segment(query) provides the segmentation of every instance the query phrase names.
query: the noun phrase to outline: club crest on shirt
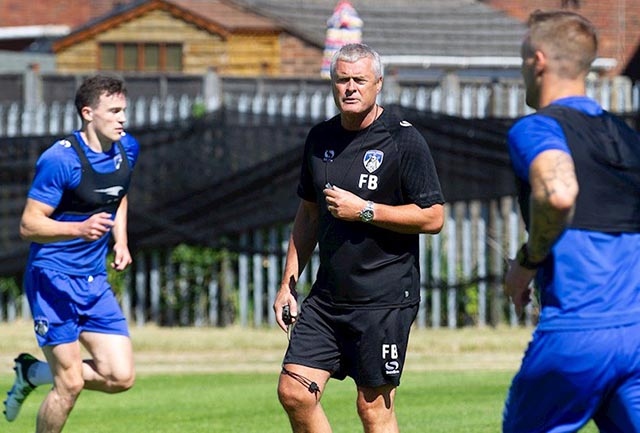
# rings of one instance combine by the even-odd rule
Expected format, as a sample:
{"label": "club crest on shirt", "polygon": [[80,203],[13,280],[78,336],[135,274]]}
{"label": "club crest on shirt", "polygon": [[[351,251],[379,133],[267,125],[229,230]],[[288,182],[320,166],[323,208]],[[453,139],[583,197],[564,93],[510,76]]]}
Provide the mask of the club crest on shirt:
{"label": "club crest on shirt", "polygon": [[71,146],[71,142],[69,140],[63,139],[58,141],[58,144],[66,148],[70,148]]}
{"label": "club crest on shirt", "polygon": [[49,329],[49,323],[47,319],[43,317],[40,317],[34,320],[34,331],[40,336],[45,336]]}
{"label": "club crest on shirt", "polygon": [[381,165],[383,161],[384,153],[378,150],[369,150],[364,154],[363,162],[364,166],[369,173],[372,173],[378,169]]}

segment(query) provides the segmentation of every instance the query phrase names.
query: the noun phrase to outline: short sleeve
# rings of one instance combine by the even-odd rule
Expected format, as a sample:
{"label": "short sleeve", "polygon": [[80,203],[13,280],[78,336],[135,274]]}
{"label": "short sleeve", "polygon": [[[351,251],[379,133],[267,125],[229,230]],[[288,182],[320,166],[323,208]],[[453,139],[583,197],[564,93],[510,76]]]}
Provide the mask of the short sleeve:
{"label": "short sleeve", "polygon": [[531,163],[537,155],[544,151],[553,149],[560,150],[570,153],[563,130],[557,121],[547,116],[537,114],[533,114],[522,118],[513,125],[509,131],[508,136],[508,144],[509,152],[515,174],[520,178],[528,181],[528,171]]}
{"label": "short sleeve", "polygon": [[437,204],[443,204],[445,200],[442,193],[440,183],[434,161],[427,143],[417,130],[411,126],[406,126],[397,137],[399,147],[401,151],[401,179],[403,191],[406,200],[424,208]]}
{"label": "short sleeve", "polygon": [[57,208],[65,189],[74,189],[79,183],[81,175],[81,165],[76,152],[66,140],[59,140],[41,154],[36,163],[34,178],[27,197]]}

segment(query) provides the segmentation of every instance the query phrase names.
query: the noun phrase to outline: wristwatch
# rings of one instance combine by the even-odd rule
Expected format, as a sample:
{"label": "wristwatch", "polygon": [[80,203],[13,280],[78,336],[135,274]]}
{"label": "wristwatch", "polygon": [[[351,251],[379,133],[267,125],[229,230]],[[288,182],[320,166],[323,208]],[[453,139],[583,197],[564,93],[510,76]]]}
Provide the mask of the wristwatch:
{"label": "wristwatch", "polygon": [[545,260],[538,262],[534,262],[530,260],[528,250],[527,243],[524,243],[518,252],[516,256],[516,260],[519,264],[521,266],[527,269],[531,270],[535,270],[539,268]]}
{"label": "wristwatch", "polygon": [[374,218],[373,202],[371,201],[367,201],[367,203],[365,207],[359,212],[359,217],[361,221],[366,223],[371,222]]}

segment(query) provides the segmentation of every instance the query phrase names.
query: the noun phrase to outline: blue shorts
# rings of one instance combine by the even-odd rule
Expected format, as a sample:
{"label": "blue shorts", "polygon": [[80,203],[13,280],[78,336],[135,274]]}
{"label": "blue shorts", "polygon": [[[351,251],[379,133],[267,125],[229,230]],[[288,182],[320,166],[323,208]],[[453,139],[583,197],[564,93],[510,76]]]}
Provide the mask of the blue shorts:
{"label": "blue shorts", "polygon": [[640,324],[629,326],[579,331],[536,331],[523,359],[521,368],[514,378],[507,396],[503,416],[503,433],[550,433],[577,432],[592,418],[602,433],[619,433],[640,432]]}
{"label": "blue shorts", "polygon": [[52,346],[77,341],[81,332],[91,332],[129,336],[127,322],[108,281],[106,273],[88,277],[71,275],[48,269],[29,267],[24,276],[24,287],[32,313],[37,341],[40,346]]}

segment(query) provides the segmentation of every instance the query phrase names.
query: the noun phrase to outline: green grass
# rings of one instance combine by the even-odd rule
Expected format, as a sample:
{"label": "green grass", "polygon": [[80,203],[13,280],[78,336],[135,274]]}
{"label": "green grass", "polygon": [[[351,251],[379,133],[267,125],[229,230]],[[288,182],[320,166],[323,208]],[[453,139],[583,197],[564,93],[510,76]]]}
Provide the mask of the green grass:
{"label": "green grass", "polygon": [[[280,364],[287,344],[285,334],[280,330],[260,328],[165,328],[147,326],[131,328],[138,381],[133,389],[123,394],[109,395],[87,391],[81,395],[64,431],[72,433],[290,433],[288,420],[277,399],[276,390]],[[436,329],[416,329],[412,331],[405,372],[395,400],[401,433],[499,433],[503,402],[512,377],[518,367],[531,334],[531,329],[498,327],[494,328]],[[355,387],[351,379],[341,381],[330,380],[322,400],[334,433],[356,433],[362,431],[355,407]],[[41,357],[30,323],[2,324],[0,343],[0,392],[2,398],[11,385],[13,360],[16,354],[26,350]],[[33,432],[37,410],[48,389],[41,386],[27,400],[17,421],[9,423],[0,418],[0,433]],[[591,424],[579,433],[594,433],[598,430]]]}
{"label": "green grass", "polygon": [[[86,391],[81,396],[65,428],[65,433],[111,433],[115,432],[138,433],[167,433],[171,432],[206,433],[280,433],[290,431],[288,421],[277,399],[276,390],[278,376],[277,370],[272,373],[240,373],[139,375],[136,386],[126,394],[110,395]],[[512,372],[495,371],[452,372],[407,372],[395,400],[401,431],[405,433],[495,433],[500,431],[500,420],[504,396],[512,376]],[[348,379],[342,382],[330,380],[322,403],[333,427],[334,433],[352,433],[362,431],[355,409],[355,389],[353,383]],[[18,419],[12,423],[2,422],[2,433],[33,432],[37,409],[46,392],[43,387],[36,390],[26,402]],[[9,389],[11,377],[3,374],[0,378],[1,389]],[[591,424],[580,432],[589,433],[598,431]]]}

